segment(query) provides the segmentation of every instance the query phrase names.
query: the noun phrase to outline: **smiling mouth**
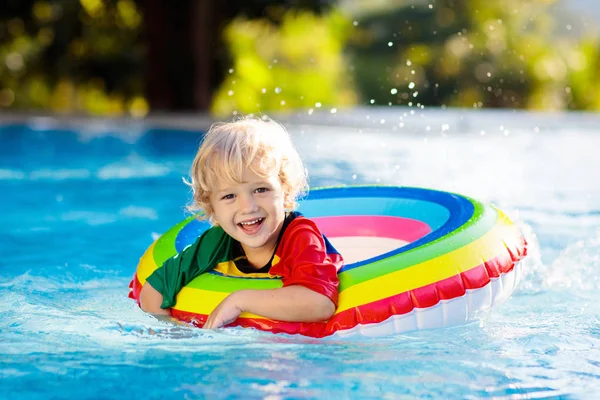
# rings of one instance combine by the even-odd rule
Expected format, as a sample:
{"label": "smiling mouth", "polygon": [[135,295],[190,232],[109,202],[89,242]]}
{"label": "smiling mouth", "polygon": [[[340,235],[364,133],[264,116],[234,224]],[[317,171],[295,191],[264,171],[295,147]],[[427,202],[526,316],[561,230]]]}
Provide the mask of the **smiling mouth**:
{"label": "smiling mouth", "polygon": [[265,219],[266,218],[257,218],[252,220],[241,222],[237,224],[241,229],[248,233],[253,233],[253,232],[257,231],[260,226]]}

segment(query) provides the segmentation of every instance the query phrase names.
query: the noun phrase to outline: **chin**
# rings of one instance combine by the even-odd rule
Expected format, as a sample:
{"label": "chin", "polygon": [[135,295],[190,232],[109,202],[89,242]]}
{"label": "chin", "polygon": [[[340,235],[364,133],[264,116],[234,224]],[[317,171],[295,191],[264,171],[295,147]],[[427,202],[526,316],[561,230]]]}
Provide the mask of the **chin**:
{"label": "chin", "polygon": [[241,244],[242,242],[245,246],[256,249],[264,247],[267,244],[268,240],[259,240],[261,241],[256,241],[244,242],[240,241]]}

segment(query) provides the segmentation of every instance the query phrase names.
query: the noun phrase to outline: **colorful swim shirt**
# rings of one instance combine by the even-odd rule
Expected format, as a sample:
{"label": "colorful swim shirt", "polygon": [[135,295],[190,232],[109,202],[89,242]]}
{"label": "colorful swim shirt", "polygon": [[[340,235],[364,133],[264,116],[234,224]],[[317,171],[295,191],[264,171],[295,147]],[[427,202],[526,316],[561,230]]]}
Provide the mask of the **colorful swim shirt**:
{"label": "colorful swim shirt", "polygon": [[160,307],[165,309],[176,305],[176,296],[181,289],[199,275],[209,271],[229,276],[249,278],[281,278],[283,286],[300,285],[326,296],[337,306],[339,281],[336,272],[342,267],[343,259],[327,239],[319,230],[314,222],[297,212],[290,212],[286,218],[278,239],[275,253],[270,261],[263,267],[257,270],[248,263],[240,243],[227,234],[218,226],[212,227],[206,231],[192,244],[173,257],[165,261],[162,267],[153,272],[147,279],[151,286],[163,295],[163,302]]}

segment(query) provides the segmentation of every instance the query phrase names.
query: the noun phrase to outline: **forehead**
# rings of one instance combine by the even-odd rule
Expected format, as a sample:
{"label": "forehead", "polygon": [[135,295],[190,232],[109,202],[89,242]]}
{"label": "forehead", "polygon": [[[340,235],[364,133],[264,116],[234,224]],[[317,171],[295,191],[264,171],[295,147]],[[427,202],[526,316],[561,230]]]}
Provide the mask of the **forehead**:
{"label": "forehead", "polygon": [[214,187],[215,192],[217,192],[247,185],[266,183],[273,185],[280,184],[277,172],[273,172],[266,175],[258,174],[249,168],[244,168],[241,178],[241,182],[234,177],[224,177],[226,176],[217,177]]}

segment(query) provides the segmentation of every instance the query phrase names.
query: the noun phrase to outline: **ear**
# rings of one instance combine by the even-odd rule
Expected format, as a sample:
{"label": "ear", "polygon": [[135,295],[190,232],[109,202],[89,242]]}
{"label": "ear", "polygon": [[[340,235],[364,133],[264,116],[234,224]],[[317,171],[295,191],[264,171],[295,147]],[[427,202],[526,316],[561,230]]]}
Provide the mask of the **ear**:
{"label": "ear", "polygon": [[288,192],[290,191],[286,191],[284,194],[284,208],[286,212],[291,211],[294,209],[294,202],[290,193]]}

